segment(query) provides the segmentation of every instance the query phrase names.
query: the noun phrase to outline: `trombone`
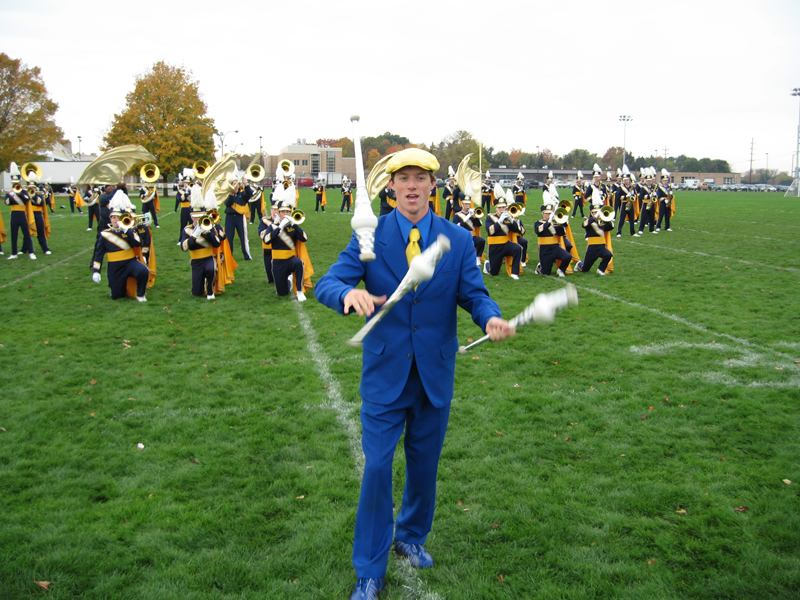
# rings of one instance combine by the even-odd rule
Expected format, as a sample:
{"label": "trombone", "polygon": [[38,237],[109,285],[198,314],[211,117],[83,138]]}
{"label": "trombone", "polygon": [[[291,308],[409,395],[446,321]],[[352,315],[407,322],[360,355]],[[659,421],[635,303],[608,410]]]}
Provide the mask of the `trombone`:
{"label": "trombone", "polygon": [[564,200],[560,201],[558,207],[564,209],[568,212],[572,211],[573,206],[572,202],[568,200]]}
{"label": "trombone", "polygon": [[300,209],[296,209],[290,214],[290,219],[295,225],[299,225],[303,223],[305,219],[305,215],[304,215],[303,211],[299,210]]}
{"label": "trombone", "polygon": [[135,226],[135,220],[130,214],[126,214],[120,218],[118,222],[118,226],[122,231],[126,232],[130,229]]}

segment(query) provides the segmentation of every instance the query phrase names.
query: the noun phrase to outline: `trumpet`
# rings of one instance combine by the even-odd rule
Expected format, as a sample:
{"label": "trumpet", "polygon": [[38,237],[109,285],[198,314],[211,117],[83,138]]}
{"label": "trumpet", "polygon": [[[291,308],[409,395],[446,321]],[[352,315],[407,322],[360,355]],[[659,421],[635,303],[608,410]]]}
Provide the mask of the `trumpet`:
{"label": "trumpet", "polygon": [[569,222],[569,210],[565,207],[559,205],[559,208],[555,212],[553,216],[553,221],[561,226]]}
{"label": "trumpet", "polygon": [[615,212],[612,207],[608,205],[605,205],[599,208],[600,212],[599,219],[600,220],[607,223],[613,221],[615,217]]}
{"label": "trumpet", "polygon": [[20,193],[22,190],[22,186],[19,182],[15,182],[12,187],[12,191],[16,193]]}
{"label": "trumpet", "polygon": [[212,220],[214,224],[218,224],[220,221],[220,217],[218,212],[216,209],[212,209],[208,211],[208,217]]}
{"label": "trumpet", "polygon": [[565,199],[559,202],[558,208],[563,208],[566,212],[570,212],[572,209],[573,205],[571,201]]}
{"label": "trumpet", "polygon": [[474,209],[474,216],[479,219],[480,219],[484,218],[485,214],[484,210],[479,206]]}
{"label": "trumpet", "polygon": [[29,184],[26,191],[31,198],[32,198],[39,194],[39,190],[37,186],[33,184]]}
{"label": "trumpet", "polygon": [[516,202],[507,207],[507,211],[512,218],[516,219],[524,216],[525,212],[525,206],[521,203]]}
{"label": "trumpet", "polygon": [[291,221],[296,225],[300,225],[304,222],[305,218],[304,212],[298,209],[295,209],[290,216]]}
{"label": "trumpet", "polygon": [[201,218],[199,222],[199,227],[202,232],[207,232],[213,230],[215,226],[214,219],[210,216],[206,216]]}

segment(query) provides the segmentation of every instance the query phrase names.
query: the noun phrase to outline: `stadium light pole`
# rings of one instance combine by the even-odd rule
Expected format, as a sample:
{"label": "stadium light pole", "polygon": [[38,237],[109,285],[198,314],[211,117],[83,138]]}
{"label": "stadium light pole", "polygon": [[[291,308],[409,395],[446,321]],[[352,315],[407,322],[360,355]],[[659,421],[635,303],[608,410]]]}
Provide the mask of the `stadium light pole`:
{"label": "stadium light pole", "polygon": [[79,161],[82,160],[81,157],[81,142],[82,136],[77,136],[78,141],[79,145],[78,152],[79,157]]}
{"label": "stadium light pole", "polygon": [[224,133],[220,132],[216,132],[216,135],[220,138],[221,148],[221,153],[220,158],[225,155],[224,154],[224,140],[226,136],[230,133],[237,133],[240,131],[238,130],[232,130]]}
{"label": "stadium light pole", "polygon": [[628,115],[620,115],[619,120],[623,122],[624,126],[623,127],[624,132],[623,135],[623,159],[622,164],[625,165],[626,147],[626,130],[627,122],[632,121],[632,117]]}
{"label": "stadium light pole", "polygon": [[[798,159],[795,168],[794,178],[796,179],[800,178],[800,116],[799,118],[798,124],[797,139],[797,147]],[[796,97],[800,96],[800,88],[793,88],[791,95]]]}

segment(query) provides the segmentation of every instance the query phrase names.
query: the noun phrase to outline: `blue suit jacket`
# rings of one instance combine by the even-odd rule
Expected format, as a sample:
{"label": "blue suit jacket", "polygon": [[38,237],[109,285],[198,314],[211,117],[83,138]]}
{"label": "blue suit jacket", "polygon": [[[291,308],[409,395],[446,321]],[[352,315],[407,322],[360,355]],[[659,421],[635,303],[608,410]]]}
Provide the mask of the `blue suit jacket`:
{"label": "blue suit jacket", "polygon": [[[458,347],[456,306],[460,306],[471,314],[474,322],[484,331],[490,317],[502,315],[498,306],[489,296],[481,271],[476,265],[472,236],[464,229],[442,218],[432,214],[429,244],[441,233],[449,238],[452,247],[440,260],[432,277],[404,296],[363,340],[363,369],[360,392],[366,401],[387,405],[398,398],[404,387],[414,359],[427,395],[434,406],[443,407],[453,398],[455,363]],[[405,252],[407,244],[400,231],[394,211],[380,218],[375,236],[375,260],[367,263],[359,261],[359,246],[355,234],[334,265],[316,284],[315,295],[318,301],[343,314],[343,297],[363,280],[368,291],[375,296],[391,296],[408,270]]]}

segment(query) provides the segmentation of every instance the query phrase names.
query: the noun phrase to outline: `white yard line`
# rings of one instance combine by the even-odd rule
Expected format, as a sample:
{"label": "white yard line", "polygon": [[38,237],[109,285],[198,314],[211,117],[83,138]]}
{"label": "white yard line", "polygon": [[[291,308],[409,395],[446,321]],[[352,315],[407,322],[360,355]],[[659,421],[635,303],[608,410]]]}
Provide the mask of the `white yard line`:
{"label": "white yard line", "polygon": [[735,262],[750,265],[754,265],[762,267],[791,272],[800,273],[800,268],[785,267],[778,265],[773,265],[766,262],[751,261],[695,251],[691,251],[667,246],[662,246],[655,244],[651,244],[643,242],[629,240],[625,240],[626,243],[672,251],[687,254],[722,260],[728,262]]}
{"label": "white yard line", "polygon": [[[71,256],[31,272],[18,279],[9,282],[0,286],[0,289],[14,285],[31,277],[45,272],[52,268],[75,258],[92,250],[93,248],[87,248],[76,253]],[[24,254],[23,256],[17,259],[22,261],[29,260]],[[87,266],[87,272],[88,270],[88,264]]]}

